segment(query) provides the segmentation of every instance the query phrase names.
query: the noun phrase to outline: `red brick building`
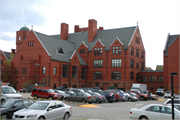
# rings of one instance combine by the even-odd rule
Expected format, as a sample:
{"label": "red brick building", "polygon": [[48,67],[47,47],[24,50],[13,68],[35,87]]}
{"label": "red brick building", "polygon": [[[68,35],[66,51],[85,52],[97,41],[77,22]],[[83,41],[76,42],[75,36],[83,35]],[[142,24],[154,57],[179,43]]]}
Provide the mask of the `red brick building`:
{"label": "red brick building", "polygon": [[9,61],[10,57],[10,54],[12,53],[8,52],[7,52],[0,50],[0,62],[2,63],[0,63],[2,67],[5,63],[5,60]]}
{"label": "red brick building", "polygon": [[[55,88],[59,86],[76,87],[81,87],[85,86],[90,87],[98,86],[106,89],[110,86],[114,86],[128,90],[131,88],[132,83],[146,83],[148,86],[148,90],[154,92],[157,88],[162,87],[170,90],[170,78],[169,73],[170,71],[179,73],[179,59],[177,53],[179,56],[179,36],[170,36],[169,34],[164,52],[164,71],[145,71],[145,50],[138,25],[136,26],[106,30],[102,27],[97,28],[97,21],[93,19],[90,19],[87,28],[80,28],[79,25],[75,25],[74,29],[74,33],[68,33],[69,25],[63,22],[60,27],[60,34],[56,35],[47,35],[37,32],[26,27],[22,27],[17,33],[16,42],[16,53],[12,60],[12,69],[18,69],[19,73],[19,80],[18,89],[21,89],[21,84],[27,81],[32,81],[32,83],[45,84],[51,88]],[[179,76],[175,76],[175,84],[179,80]],[[179,89],[177,84],[175,90],[175,92]]]}
{"label": "red brick building", "polygon": [[144,70],[145,66],[145,51],[138,26],[105,30],[101,27],[97,28],[97,20],[91,19],[89,23],[87,28],[80,28],[77,24],[75,27],[74,33],[68,33],[69,26],[65,23],[61,23],[61,30],[59,35],[51,35],[51,36],[40,33],[33,30],[29,30],[27,27],[23,27],[17,32],[16,43],[16,53],[12,60],[12,68],[19,70],[19,79],[18,89],[21,88],[21,83],[28,81],[32,81],[33,83],[44,84],[53,88],[60,86],[75,87],[77,86],[80,87],[84,86],[91,87],[97,86],[102,87],[105,89],[111,86],[117,86],[115,87],[130,89],[132,83],[137,82],[137,78],[141,70]]}

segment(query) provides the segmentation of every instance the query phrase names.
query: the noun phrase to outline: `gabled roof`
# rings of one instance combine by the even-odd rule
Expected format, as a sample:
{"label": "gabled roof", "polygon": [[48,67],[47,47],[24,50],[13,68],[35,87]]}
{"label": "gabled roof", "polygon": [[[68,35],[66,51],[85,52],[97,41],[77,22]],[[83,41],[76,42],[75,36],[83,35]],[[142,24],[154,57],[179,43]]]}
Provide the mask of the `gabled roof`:
{"label": "gabled roof", "polygon": [[165,50],[164,55],[167,56],[168,54],[168,47],[170,47],[172,45],[179,35],[169,35],[168,33],[168,35],[165,47],[164,52]]}
{"label": "gabled roof", "polygon": [[6,52],[1,50],[1,51],[9,62],[11,54],[10,52]]}
{"label": "gabled roof", "polygon": [[[76,44],[75,44],[71,42],[66,41],[59,38],[60,39],[53,37],[37,32],[34,31],[34,32],[40,41],[43,45],[44,47],[47,51],[51,57],[51,60],[59,61],[64,62],[70,62],[69,60],[73,53],[77,48]],[[57,54],[56,49],[58,48],[56,47],[61,47],[64,53],[65,54]],[[87,65],[81,57],[78,59],[80,60],[80,64],[85,65]]]}
{"label": "gabled roof", "polygon": [[[119,28],[115,29],[103,30],[97,31],[96,37],[94,38],[93,42],[88,42],[88,31],[84,32],[80,32],[68,34],[68,37],[66,41],[72,42],[76,44],[78,47],[82,42],[83,41],[84,41],[88,47],[88,51],[92,51],[92,47],[98,40],[99,38],[104,45],[105,45],[105,49],[103,50],[110,50],[110,45],[114,40],[117,36],[119,38],[124,45],[124,49],[127,48],[127,47],[133,36],[136,29],[136,26],[134,26],[132,27]],[[55,37],[59,39],[60,37],[59,33],[58,35],[52,35],[50,36]]]}

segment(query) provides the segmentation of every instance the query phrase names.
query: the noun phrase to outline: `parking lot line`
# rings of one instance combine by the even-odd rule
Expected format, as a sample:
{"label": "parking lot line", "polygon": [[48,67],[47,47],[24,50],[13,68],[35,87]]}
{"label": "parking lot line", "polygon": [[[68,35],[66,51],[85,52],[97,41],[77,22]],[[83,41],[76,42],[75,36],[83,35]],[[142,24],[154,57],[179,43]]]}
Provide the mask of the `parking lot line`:
{"label": "parking lot line", "polygon": [[90,104],[86,105],[79,105],[79,107],[91,107],[89,108],[95,107],[99,107],[101,106],[97,106],[93,104]]}
{"label": "parking lot line", "polygon": [[163,99],[156,99],[160,101],[166,101]]}

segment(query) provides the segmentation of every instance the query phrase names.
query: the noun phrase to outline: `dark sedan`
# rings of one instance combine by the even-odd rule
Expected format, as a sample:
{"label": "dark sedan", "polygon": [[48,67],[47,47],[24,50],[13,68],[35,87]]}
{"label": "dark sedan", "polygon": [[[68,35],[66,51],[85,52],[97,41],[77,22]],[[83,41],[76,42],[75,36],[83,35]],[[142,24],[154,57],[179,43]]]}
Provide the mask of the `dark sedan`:
{"label": "dark sedan", "polygon": [[61,100],[62,100],[69,96],[69,94],[67,94],[64,92],[60,90],[54,90],[55,92],[61,94],[62,96]]}
{"label": "dark sedan", "polygon": [[33,103],[31,100],[27,99],[8,99],[2,103],[1,106],[1,112],[0,110],[1,118],[4,119],[11,119],[13,115],[13,113],[30,105]]}
{"label": "dark sedan", "polygon": [[102,103],[100,102],[106,102],[106,97],[105,96],[95,92],[92,92],[88,94],[92,94],[91,95],[96,97],[96,102]]}
{"label": "dark sedan", "polygon": [[65,98],[65,101],[70,101],[79,102],[86,103],[86,102],[90,103],[94,103],[96,101],[96,97],[95,96],[91,96],[90,94],[84,92],[82,93],[80,92],[76,93],[78,94],[74,93],[69,96]]}

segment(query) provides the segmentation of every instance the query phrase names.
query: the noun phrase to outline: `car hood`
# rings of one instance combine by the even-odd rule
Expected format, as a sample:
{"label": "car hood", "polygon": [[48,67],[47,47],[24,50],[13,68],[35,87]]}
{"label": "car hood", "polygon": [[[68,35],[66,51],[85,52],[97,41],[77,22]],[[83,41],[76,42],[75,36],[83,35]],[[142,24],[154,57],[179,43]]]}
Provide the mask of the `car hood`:
{"label": "car hood", "polygon": [[41,112],[45,110],[38,110],[32,109],[28,109],[24,108],[26,109],[22,109],[14,113],[14,114],[19,115],[24,115],[24,116],[28,115],[32,115],[41,113],[43,113]]}
{"label": "car hood", "polygon": [[2,114],[2,111],[5,111],[9,108],[4,108],[2,106],[0,110]]}
{"label": "car hood", "polygon": [[23,95],[16,93],[12,94],[2,94],[5,96],[11,98],[19,97],[20,99],[22,96]]}

